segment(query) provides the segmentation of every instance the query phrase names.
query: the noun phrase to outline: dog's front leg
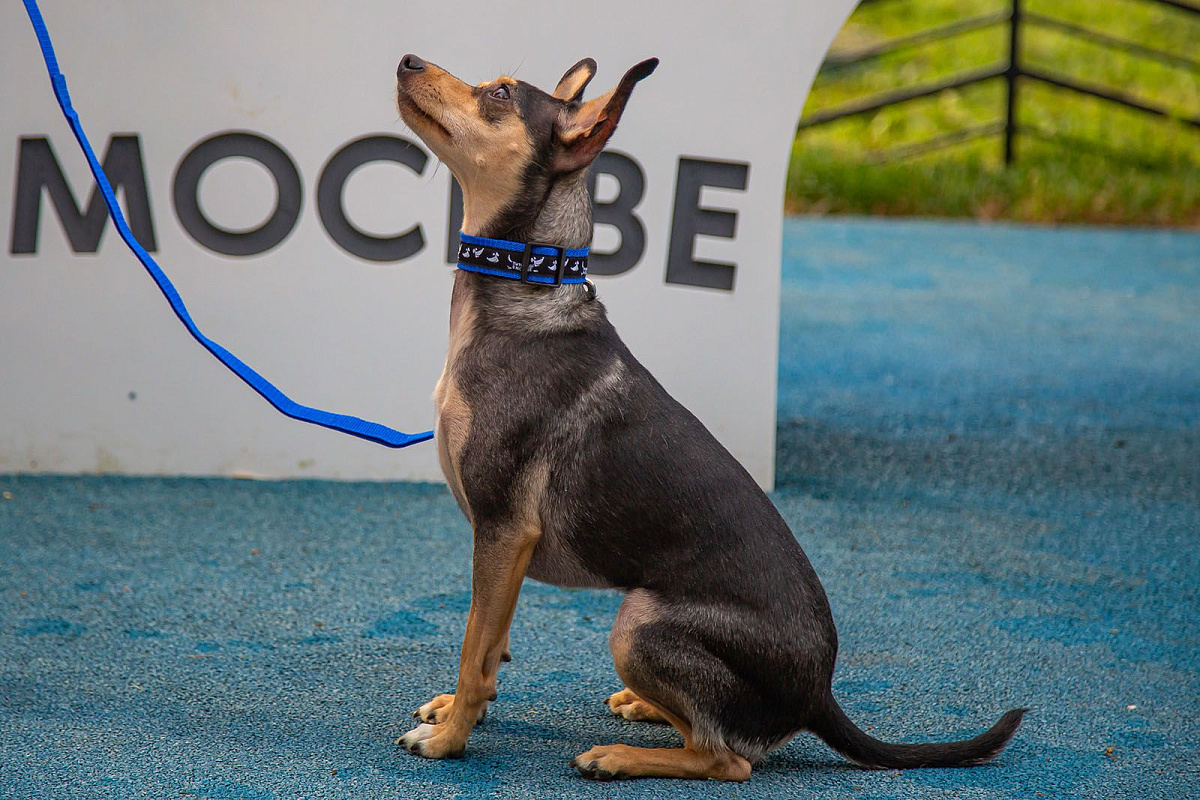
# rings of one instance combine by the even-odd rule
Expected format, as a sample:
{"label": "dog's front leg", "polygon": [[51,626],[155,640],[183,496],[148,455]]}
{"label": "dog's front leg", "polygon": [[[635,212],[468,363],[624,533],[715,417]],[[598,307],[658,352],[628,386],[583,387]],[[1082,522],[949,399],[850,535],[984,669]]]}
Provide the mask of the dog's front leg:
{"label": "dog's front leg", "polygon": [[522,582],[540,532],[535,524],[509,522],[502,525],[477,525],[474,538],[471,602],[460,660],[457,689],[452,699],[439,698],[433,719],[444,720],[437,724],[423,723],[396,741],[411,752],[429,758],[460,757],[464,752],[469,734],[496,695],[496,677],[499,665],[507,650],[509,630]]}

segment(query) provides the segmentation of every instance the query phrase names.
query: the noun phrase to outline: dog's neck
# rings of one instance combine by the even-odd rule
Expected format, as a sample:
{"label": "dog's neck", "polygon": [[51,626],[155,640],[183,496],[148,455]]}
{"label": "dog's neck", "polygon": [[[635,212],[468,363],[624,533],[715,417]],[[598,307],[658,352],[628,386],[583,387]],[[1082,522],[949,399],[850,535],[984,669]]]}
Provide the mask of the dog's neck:
{"label": "dog's neck", "polygon": [[[493,327],[518,334],[541,333],[559,333],[578,329],[604,317],[603,306],[597,301],[588,301],[588,289],[580,284],[549,288],[459,271],[456,275],[451,314],[452,328],[459,317],[454,307],[469,302],[478,321]],[[560,177],[542,191],[545,200],[513,204],[474,230],[465,228],[463,232],[472,235],[570,248],[586,247],[590,244],[593,228],[592,202],[586,186],[586,169],[573,174]]]}
{"label": "dog's neck", "polygon": [[526,186],[520,194],[506,202],[474,203],[470,186],[464,185],[464,209],[484,208],[485,213],[465,213],[463,232],[469,235],[571,248],[586,247],[591,240],[593,222],[591,198],[587,190],[585,169],[561,176],[550,182],[540,179]]}
{"label": "dog's neck", "polygon": [[572,176],[565,177],[554,182],[547,191],[545,200],[529,221],[512,232],[518,235],[515,240],[571,248],[587,247],[590,243],[593,232],[593,217],[592,202],[586,186],[586,172],[581,171]]}

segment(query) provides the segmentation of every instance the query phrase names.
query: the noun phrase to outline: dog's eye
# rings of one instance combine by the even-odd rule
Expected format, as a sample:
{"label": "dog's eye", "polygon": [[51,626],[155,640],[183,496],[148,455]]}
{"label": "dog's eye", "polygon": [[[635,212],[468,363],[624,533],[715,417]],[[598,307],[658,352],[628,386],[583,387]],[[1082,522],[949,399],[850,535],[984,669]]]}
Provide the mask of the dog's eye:
{"label": "dog's eye", "polygon": [[510,94],[508,88],[502,84],[490,92],[490,96],[496,99],[506,101],[510,99]]}

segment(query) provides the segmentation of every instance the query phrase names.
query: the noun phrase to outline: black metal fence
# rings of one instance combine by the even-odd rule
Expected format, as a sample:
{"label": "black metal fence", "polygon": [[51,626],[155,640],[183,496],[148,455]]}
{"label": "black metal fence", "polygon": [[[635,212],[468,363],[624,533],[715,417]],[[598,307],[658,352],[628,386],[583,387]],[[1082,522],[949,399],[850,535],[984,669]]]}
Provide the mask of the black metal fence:
{"label": "black metal fence", "polygon": [[[1027,63],[1021,56],[1021,37],[1028,25],[1055,31],[1113,49],[1200,74],[1200,61],[1157,49],[1024,9],[1021,0],[1010,0],[1006,10],[968,17],[827,58],[822,67],[823,72],[840,70],[896,52],[1002,25],[1007,27],[1007,55],[1003,62],[964,72],[939,80],[879,93],[811,113],[800,120],[798,131],[857,115],[868,114],[890,106],[1001,78],[1006,84],[1004,115],[995,121],[951,131],[917,143],[895,147],[878,160],[892,160],[917,155],[984,136],[1002,134],[1004,162],[1011,165],[1016,157],[1016,138],[1019,133],[1042,139],[1080,141],[1059,135],[1051,135],[1035,127],[1018,125],[1017,110],[1021,81],[1029,80],[1107,101],[1151,115],[1173,119],[1200,130],[1200,116],[1175,112],[1157,103],[1118,88],[1082,80]],[[1200,7],[1181,0],[1142,0],[1199,15]],[[886,2],[890,0],[861,0],[861,4]]]}

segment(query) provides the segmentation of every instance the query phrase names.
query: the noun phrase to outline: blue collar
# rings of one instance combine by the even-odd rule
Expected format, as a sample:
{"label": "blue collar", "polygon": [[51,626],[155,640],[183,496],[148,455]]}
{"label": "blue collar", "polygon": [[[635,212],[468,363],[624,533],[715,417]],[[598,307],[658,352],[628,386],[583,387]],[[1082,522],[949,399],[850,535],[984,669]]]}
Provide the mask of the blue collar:
{"label": "blue collar", "polygon": [[587,265],[589,248],[568,248],[479,237],[461,234],[457,268],[465,271],[521,281],[532,284],[554,287],[565,284],[582,284],[587,282]]}

